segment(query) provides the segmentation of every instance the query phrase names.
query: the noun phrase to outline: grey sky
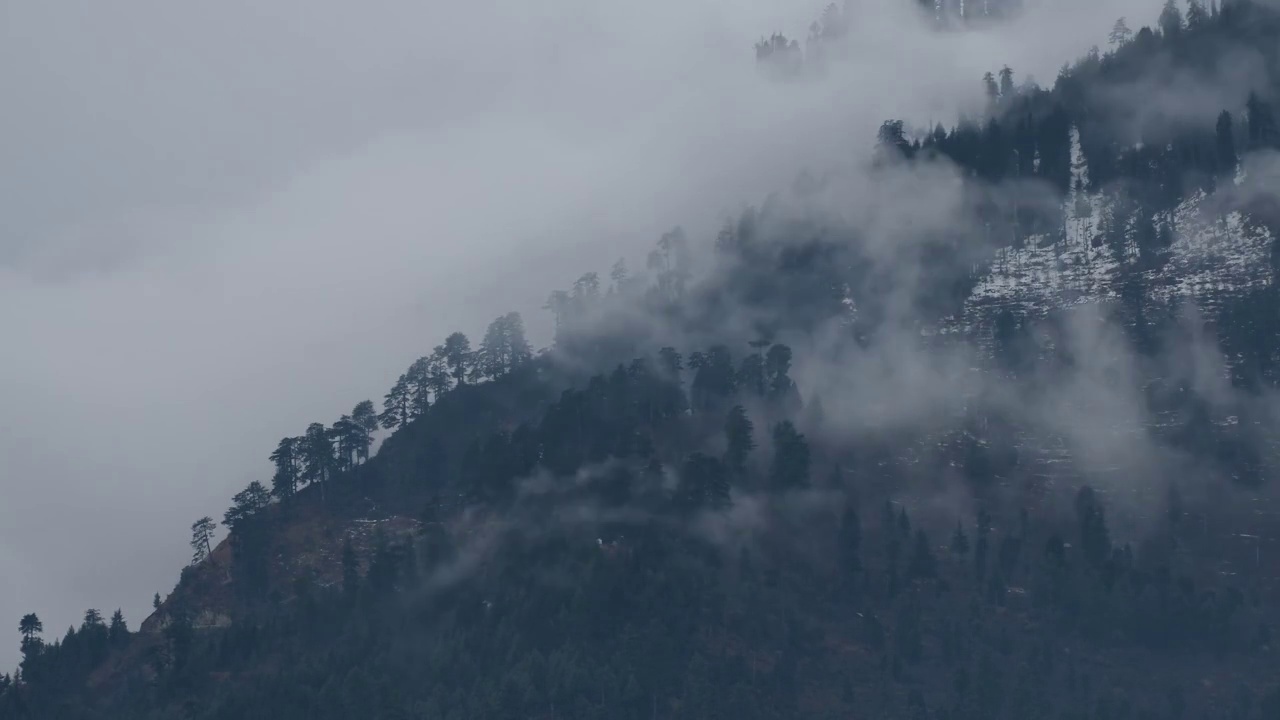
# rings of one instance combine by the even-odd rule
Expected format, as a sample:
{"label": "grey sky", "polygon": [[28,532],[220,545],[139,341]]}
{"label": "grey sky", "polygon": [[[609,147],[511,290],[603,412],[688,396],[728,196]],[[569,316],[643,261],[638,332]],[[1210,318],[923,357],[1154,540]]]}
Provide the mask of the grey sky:
{"label": "grey sky", "polygon": [[144,0],[0,4],[0,342],[0,630],[0,668],[16,663],[17,617],[34,609],[57,636],[87,608],[122,609],[133,627],[147,614],[152,591],[167,592],[188,556],[188,526],[201,514],[219,516],[236,490],[267,475],[266,457],[277,439],[315,421],[331,421],[362,398],[378,399],[400,371],[454,328],[476,335],[493,316],[517,308],[541,340],[548,324],[537,309],[547,292],[624,254],[633,259],[666,228],[682,223],[698,238],[727,214],[788,183],[799,168],[838,162],[866,150],[880,121],[891,116],[949,120],[985,72],[1005,63],[1050,83],[1058,66],[1104,39],[1116,15],[1128,14],[1135,28],[1158,11],[1156,0],[1063,2],[995,32],[937,38],[911,23],[906,0],[863,0],[850,62],[821,83],[783,88],[755,75],[751,42],[776,29],[801,38],[823,2],[699,0],[615,3],[581,0],[463,2],[238,0],[203,5]]}

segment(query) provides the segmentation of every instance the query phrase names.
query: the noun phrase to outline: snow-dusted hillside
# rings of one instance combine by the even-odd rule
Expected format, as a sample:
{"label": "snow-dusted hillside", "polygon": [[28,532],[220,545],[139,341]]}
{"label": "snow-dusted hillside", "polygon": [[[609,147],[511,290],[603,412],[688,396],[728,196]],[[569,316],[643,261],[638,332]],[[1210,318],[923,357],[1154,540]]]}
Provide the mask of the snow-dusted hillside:
{"label": "snow-dusted hillside", "polygon": [[[1126,289],[1140,289],[1143,308],[1153,316],[1158,308],[1193,302],[1205,320],[1216,320],[1231,302],[1265,289],[1277,281],[1271,260],[1273,236],[1240,212],[1219,212],[1213,197],[1198,190],[1171,211],[1151,218],[1156,230],[1170,244],[1155,257],[1141,257],[1135,220],[1118,211],[1115,197],[1092,187],[1076,129],[1072,128],[1072,191],[1064,202],[1064,226],[1054,233],[1027,238],[1021,247],[1000,248],[964,304],[963,312],[944,321],[941,331],[953,337],[963,336],[990,350],[998,317],[1007,311],[1027,321],[1043,317],[1052,310],[1088,303],[1121,302]],[[1010,429],[1019,457],[1019,470],[998,481],[1003,485],[1016,482],[1029,497],[1055,496],[1067,504],[1082,482],[1113,498],[1116,510],[1134,519],[1161,514],[1168,477],[1157,476],[1123,451],[1126,445],[1170,441],[1188,419],[1177,412],[1157,410],[1143,426],[1133,425],[1131,419],[1110,417],[1104,409],[1080,407],[1074,410],[1097,417],[1099,434],[1115,438],[1102,448],[1086,448],[1050,427],[1018,426]],[[1223,557],[1223,573],[1233,572],[1241,557],[1251,559],[1255,542],[1280,542],[1273,529],[1280,520],[1280,506],[1260,495],[1241,499],[1250,509],[1218,528],[1202,517],[1204,532],[1219,535],[1232,558]],[[1254,462],[1265,467],[1280,467],[1280,447],[1258,423],[1266,420],[1247,420],[1260,455]],[[1220,410],[1208,421],[1229,435],[1245,420]],[[1074,400],[1067,398],[1061,411],[1069,411]],[[1223,352],[1228,364],[1234,361],[1232,352]],[[1122,237],[1123,243],[1106,242],[1107,238]]]}
{"label": "snow-dusted hillside", "polygon": [[[1175,303],[1192,300],[1211,318],[1227,300],[1269,286],[1275,281],[1269,260],[1273,238],[1265,228],[1253,225],[1239,212],[1218,214],[1209,210],[1208,196],[1199,190],[1170,212],[1153,217],[1154,225],[1173,239],[1157,262],[1143,263],[1136,240],[1134,221],[1117,218],[1112,197],[1092,190],[1077,131],[1072,129],[1072,192],[1065,201],[1064,226],[1056,238],[1043,235],[1029,237],[1021,248],[1008,247],[998,250],[987,274],[977,283],[961,315],[948,321],[946,330],[988,335],[995,315],[1006,309],[1027,317],[1040,317],[1051,309],[1078,303],[1118,300],[1123,280],[1139,277],[1147,303]],[[1103,241],[1104,231],[1116,222],[1127,222],[1120,235],[1126,239],[1119,249]]]}

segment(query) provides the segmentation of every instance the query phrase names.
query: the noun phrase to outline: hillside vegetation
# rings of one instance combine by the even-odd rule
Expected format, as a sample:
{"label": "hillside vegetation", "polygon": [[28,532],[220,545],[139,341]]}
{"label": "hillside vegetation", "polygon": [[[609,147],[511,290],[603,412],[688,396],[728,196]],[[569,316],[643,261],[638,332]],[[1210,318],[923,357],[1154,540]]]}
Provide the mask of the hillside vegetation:
{"label": "hillside vegetation", "polygon": [[[805,176],[699,244],[677,227],[660,238],[639,274],[620,261],[605,280],[592,271],[547,299],[557,329],[553,347],[534,353],[516,312],[494,320],[478,344],[455,332],[405,370],[383,398],[275,444],[273,476],[245,487],[222,518],[192,524],[193,563],[136,632],[95,610],[60,637],[33,613],[21,619],[23,664],[0,680],[0,718],[17,720],[610,718],[1267,719],[1280,717],[1275,493],[1280,349],[1276,188],[1269,186],[1280,152],[1280,8],[1255,0],[1192,1],[1185,12],[1169,2],[1156,28],[1115,27],[1110,48],[1067,65],[1049,89],[1019,81],[1008,67],[983,78],[984,115],[917,132],[898,119],[882,125],[860,215],[838,213],[847,178]],[[856,13],[831,6],[803,48],[778,35],[756,46],[756,61],[787,83],[826,62]],[[1145,107],[1194,81],[1212,82],[1244,52],[1263,70],[1233,105],[1169,115]]]}

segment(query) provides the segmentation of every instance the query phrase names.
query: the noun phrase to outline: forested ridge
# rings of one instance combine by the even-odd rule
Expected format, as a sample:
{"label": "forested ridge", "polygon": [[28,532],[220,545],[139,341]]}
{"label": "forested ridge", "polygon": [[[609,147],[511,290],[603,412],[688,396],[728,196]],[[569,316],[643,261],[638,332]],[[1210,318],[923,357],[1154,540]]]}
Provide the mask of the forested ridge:
{"label": "forested ridge", "polygon": [[[266,448],[275,472],[238,492],[223,515],[191,523],[192,562],[137,629],[94,608],[63,634],[32,613],[20,618],[22,665],[0,679],[0,719],[139,718],[841,718],[1266,719],[1280,717],[1275,481],[1280,480],[1280,325],[1276,321],[1280,218],[1273,179],[1280,151],[1280,8],[1261,0],[1166,2],[1154,29],[1117,21],[1108,46],[1065,66],[1050,88],[1022,80],[1007,66],[974,81],[982,113],[928,129],[890,118],[880,128],[866,185],[873,216],[829,211],[846,178],[804,176],[704,239],[673,227],[634,271],[623,261],[548,295],[555,341],[535,352],[515,311],[493,320],[478,343],[456,331],[407,367],[378,402],[364,399],[335,421],[314,423]],[[832,70],[856,8],[829,6],[802,45],[777,33],[755,46],[759,68],[783,83]],[[921,3],[942,29],[1016,12],[1016,3],[959,3]],[[1219,81],[1225,62],[1250,60],[1249,83],[1178,112],[1168,99]],[[1050,259],[1050,271],[1010,275],[1039,254]],[[1026,284],[1042,285],[1049,302],[1025,302]]]}

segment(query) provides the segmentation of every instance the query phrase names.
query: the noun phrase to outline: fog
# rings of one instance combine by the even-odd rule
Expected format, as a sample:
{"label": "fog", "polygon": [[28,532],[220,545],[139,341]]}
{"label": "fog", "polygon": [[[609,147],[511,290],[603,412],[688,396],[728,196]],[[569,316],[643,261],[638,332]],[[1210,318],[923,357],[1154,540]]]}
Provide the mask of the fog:
{"label": "fog", "polygon": [[870,151],[876,127],[887,117],[948,122],[978,91],[981,74],[1004,64],[1049,83],[1062,63],[1101,43],[1119,14],[1135,29],[1159,10],[1155,0],[1048,2],[1001,29],[939,36],[925,29],[907,0],[856,1],[849,60],[818,81],[781,86],[756,73],[751,43],[774,30],[802,38],[822,2],[697,0],[610,4],[578,0],[431,4],[378,0],[362,3],[228,0],[208,7],[133,0],[68,2],[10,3],[0,13],[0,330],[0,622],[12,622],[10,640],[0,641],[0,667],[17,662],[17,618],[36,610],[53,638],[92,606],[107,613],[121,606],[133,629],[147,615],[152,592],[167,593],[189,555],[189,525],[205,513],[219,518],[234,491],[268,474],[267,456],[279,438],[336,418],[362,398],[379,398],[408,363],[457,328],[476,337],[490,318],[512,309],[522,311],[536,341],[546,343],[549,322],[539,308],[549,291],[624,255],[634,259],[663,231],[679,223],[703,241],[725,216],[788,184],[799,170],[851,163]]}

